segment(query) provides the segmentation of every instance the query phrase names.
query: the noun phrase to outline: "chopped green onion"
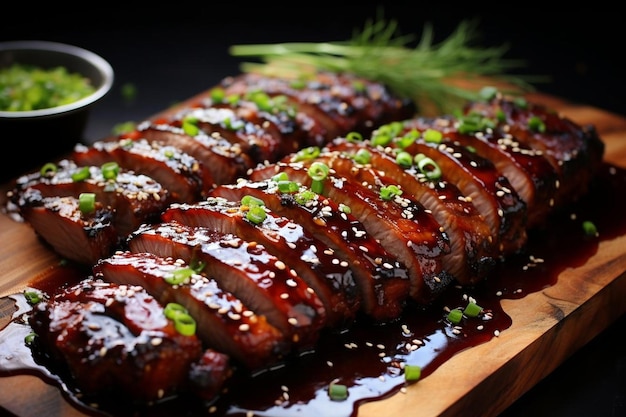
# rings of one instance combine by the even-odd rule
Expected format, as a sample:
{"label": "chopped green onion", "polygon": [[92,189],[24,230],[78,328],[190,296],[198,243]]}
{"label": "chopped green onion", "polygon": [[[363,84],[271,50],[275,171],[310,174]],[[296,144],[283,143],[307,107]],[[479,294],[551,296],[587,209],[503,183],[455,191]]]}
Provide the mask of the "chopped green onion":
{"label": "chopped green onion", "polygon": [[314,193],[319,194],[323,194],[324,185],[324,181],[322,180],[312,180],[311,185],[311,189]]}
{"label": "chopped green onion", "polygon": [[528,121],[528,126],[532,131],[541,133],[545,132],[546,128],[545,124],[541,118],[537,116],[532,116]]}
{"label": "chopped green onion", "polygon": [[191,315],[187,314],[180,314],[174,318],[174,322],[175,328],[177,332],[184,336],[191,336],[195,334],[196,330],[196,321]]}
{"label": "chopped green onion", "polygon": [[276,182],[289,180],[289,178],[286,172],[280,172],[272,177],[271,179]]}
{"label": "chopped green onion", "polygon": [[598,232],[597,228],[593,222],[589,221],[584,221],[582,225],[583,227],[584,233],[588,236],[597,236]]}
{"label": "chopped green onion", "polygon": [[215,103],[221,103],[224,101],[225,97],[225,91],[223,88],[219,87],[214,87],[210,92],[210,97],[212,102]]}
{"label": "chopped green onion", "polygon": [[241,204],[242,206],[251,207],[260,206],[264,206],[264,202],[262,199],[249,195],[244,195],[241,200]]}
{"label": "chopped green onion", "polygon": [[463,312],[460,309],[456,308],[457,309],[453,309],[448,313],[447,317],[450,322],[454,324],[458,324],[460,323],[463,316]]}
{"label": "chopped green onion", "polygon": [[364,148],[360,148],[355,154],[354,153],[353,160],[359,164],[364,165],[369,164],[371,161],[371,155],[370,151]]}
{"label": "chopped green onion", "polygon": [[418,381],[421,377],[421,367],[417,365],[408,365],[408,364],[404,366],[404,371],[405,381],[409,382],[413,382]]}
{"label": "chopped green onion", "polygon": [[329,384],[328,391],[330,399],[334,401],[342,401],[348,398],[348,389],[346,385],[336,383],[332,382],[334,383]]}
{"label": "chopped green onion", "polygon": [[413,164],[413,156],[409,153],[405,151],[400,151],[396,156],[396,163],[401,166],[405,168],[411,167]]}
{"label": "chopped green onion", "polygon": [[168,284],[175,285],[183,283],[189,279],[193,275],[194,271],[192,268],[188,267],[186,268],[182,268],[172,271],[172,273],[164,277],[164,279]]}
{"label": "chopped green onion", "polygon": [[528,104],[527,100],[523,97],[516,97],[514,100],[515,105],[518,107],[522,109],[526,109],[528,108]]}
{"label": "chopped green onion", "polygon": [[195,273],[201,273],[206,265],[207,264],[203,261],[198,259],[193,258],[189,266]]}
{"label": "chopped green onion", "polygon": [[463,314],[468,317],[477,317],[482,311],[482,307],[481,307],[474,302],[469,302],[463,311]]}
{"label": "chopped green onion", "polygon": [[359,142],[363,141],[363,137],[361,133],[353,131],[351,132],[350,132],[346,135],[346,139],[350,142]]}
{"label": "chopped green onion", "polygon": [[95,193],[81,193],[79,196],[79,209],[83,214],[87,214],[91,213],[95,211],[95,197],[96,197]]}
{"label": "chopped green onion", "polygon": [[259,224],[263,222],[267,216],[267,214],[265,210],[262,206],[251,206],[247,212],[246,215],[246,219],[255,224]]}
{"label": "chopped green onion", "polygon": [[190,336],[195,334],[196,328],[196,323],[194,319],[189,314],[185,307],[177,303],[168,303],[164,309],[164,313],[167,319],[171,319],[174,323],[175,328],[181,335],[186,336]]}
{"label": "chopped green onion", "polygon": [[295,192],[299,190],[299,184],[293,181],[288,181],[283,180],[277,182],[278,190],[283,193],[288,193]]}
{"label": "chopped green onion", "polygon": [[442,172],[439,166],[434,160],[429,157],[427,157],[423,154],[419,154],[414,158],[421,173],[423,173],[428,179],[433,180],[439,179],[442,175]]}
{"label": "chopped green onion", "polygon": [[316,194],[311,190],[305,190],[296,194],[294,197],[297,203],[301,205],[304,205],[311,201],[315,198]]}
{"label": "chopped green onion", "polygon": [[443,134],[439,131],[434,129],[428,129],[423,132],[423,136],[425,141],[431,143],[441,143],[443,138]]}
{"label": "chopped green onion", "polygon": [[43,165],[40,170],[40,175],[45,176],[49,175],[50,174],[54,174],[58,171],[58,167],[54,163],[50,162]]}
{"label": "chopped green onion", "polygon": [[339,210],[343,212],[343,213],[350,214],[352,212],[350,207],[342,203],[340,203],[339,206]]}
{"label": "chopped green onion", "polygon": [[419,136],[419,131],[415,130],[417,129],[413,129],[408,132],[403,135],[403,136],[396,139],[396,144],[399,148],[404,149],[414,143]]}
{"label": "chopped green onion", "polygon": [[310,165],[307,172],[313,181],[321,181],[327,178],[330,171],[330,168],[325,163],[316,161]]}
{"label": "chopped green onion", "polygon": [[79,169],[71,175],[72,180],[76,182],[83,181],[91,177],[89,167],[85,166]]}
{"label": "chopped green onion", "polygon": [[385,186],[381,187],[379,194],[381,199],[386,201],[390,201],[391,200],[396,196],[402,195],[402,191],[398,186],[394,185],[387,185],[389,186]]}
{"label": "chopped green onion", "polygon": [[24,341],[27,346],[29,346],[33,344],[37,336],[37,334],[33,332],[32,332],[25,336]]}
{"label": "chopped green onion", "polygon": [[187,314],[187,309],[183,306],[181,304],[170,302],[171,303],[167,303],[164,309],[164,313],[167,319],[172,319],[172,321],[176,317],[181,314]]}
{"label": "chopped green onion", "polygon": [[182,123],[182,128],[185,133],[190,136],[195,136],[199,134],[200,130],[198,123],[199,121],[197,117],[188,115],[183,118]]}
{"label": "chopped green onion", "polygon": [[101,170],[104,178],[107,179],[114,179],[118,176],[120,168],[117,162],[107,162],[101,166]]}
{"label": "chopped green onion", "polygon": [[499,122],[504,123],[506,120],[506,116],[505,112],[501,109],[498,109],[496,112],[496,118]]}
{"label": "chopped green onion", "polygon": [[318,146],[310,146],[300,150],[293,156],[292,161],[297,162],[311,160],[315,158],[319,155],[321,151]]}
{"label": "chopped green onion", "polygon": [[28,303],[32,305],[39,303],[41,300],[41,294],[36,291],[24,291],[23,295]]}

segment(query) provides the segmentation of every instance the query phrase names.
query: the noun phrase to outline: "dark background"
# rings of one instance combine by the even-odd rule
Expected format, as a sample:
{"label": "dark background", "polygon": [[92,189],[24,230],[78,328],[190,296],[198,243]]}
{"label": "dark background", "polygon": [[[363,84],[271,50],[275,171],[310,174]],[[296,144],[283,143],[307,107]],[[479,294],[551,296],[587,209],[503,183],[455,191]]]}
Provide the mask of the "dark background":
{"label": "dark background", "polygon": [[[625,39],[623,18],[618,12],[592,13],[587,10],[554,13],[526,4],[503,3],[493,8],[508,11],[498,13],[475,4],[457,5],[442,3],[437,6],[385,4],[383,8],[375,2],[360,2],[355,6],[336,2],[293,2],[289,5],[266,2],[249,5],[236,2],[198,5],[180,2],[142,8],[128,4],[118,8],[106,3],[74,5],[64,11],[63,6],[47,6],[48,10],[28,5],[0,14],[0,40],[39,39],[70,43],[96,52],[112,64],[116,77],[112,92],[93,110],[85,137],[88,142],[106,137],[116,123],[146,118],[213,86],[224,77],[238,73],[240,60],[229,56],[228,47],[233,44],[302,41],[314,42],[348,40],[355,29],[361,29],[365,20],[374,18],[381,9],[385,18],[397,20],[402,33],[420,34],[425,23],[433,24],[436,42],[444,39],[465,19],[478,19],[481,46],[509,45],[506,57],[525,60],[526,64],[521,74],[549,76],[550,81],[536,85],[543,92],[626,116],[626,85],[622,61]],[[626,329],[626,317],[622,318],[511,407],[503,416],[626,416],[626,355],[620,336]],[[122,88],[126,83],[136,87],[136,97],[130,102],[123,99]]]}
{"label": "dark background", "polygon": [[[142,7],[129,4],[117,8],[107,4],[67,8],[63,14],[62,6],[25,7],[22,12],[2,13],[0,24],[0,40],[39,39],[60,41],[91,49],[111,62],[117,74],[113,92],[107,98],[110,108],[95,115],[87,133],[88,139],[99,139],[115,123],[147,117],[215,85],[221,78],[238,73],[241,60],[229,56],[228,47],[235,44],[298,41],[322,42],[350,39],[355,29],[362,29],[364,22],[381,14],[387,19],[397,20],[401,34],[421,35],[425,22],[433,25],[436,43],[450,35],[462,20],[478,21],[477,44],[483,46],[508,46],[506,58],[524,60],[526,65],[516,73],[544,76],[550,80],[536,85],[543,92],[626,115],[626,85],[621,58],[624,47],[623,19],[618,12],[591,13],[587,10],[553,13],[526,4],[506,13],[497,13],[492,9],[474,4],[425,6],[417,2],[402,4],[362,1],[356,6],[339,2],[319,1],[284,4],[261,2],[245,5],[234,2],[204,2],[204,6],[173,1],[163,6]],[[136,87],[137,95],[132,103],[121,102],[121,87],[129,83]]]}

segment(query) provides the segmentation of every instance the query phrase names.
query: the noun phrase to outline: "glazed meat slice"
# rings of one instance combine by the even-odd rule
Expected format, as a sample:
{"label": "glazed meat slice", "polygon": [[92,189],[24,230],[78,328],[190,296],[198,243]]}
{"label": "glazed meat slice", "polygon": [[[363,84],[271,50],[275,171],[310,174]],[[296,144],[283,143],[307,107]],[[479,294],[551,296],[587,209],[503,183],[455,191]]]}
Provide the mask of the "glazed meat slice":
{"label": "glazed meat slice", "polygon": [[501,136],[507,135],[546,156],[558,174],[557,190],[553,198],[553,206],[560,207],[577,199],[588,191],[589,185],[602,160],[604,145],[593,126],[581,126],[542,105],[529,102],[521,98],[508,97],[498,92],[488,100],[471,102],[465,108],[465,117],[472,121],[479,117],[486,117]]}
{"label": "glazed meat slice", "polygon": [[[430,142],[421,136],[402,149],[414,158],[425,155],[423,171],[439,170],[437,177],[456,185],[461,191],[474,205],[490,226],[493,239],[497,246],[499,252],[503,255],[515,253],[526,243],[527,235],[527,206],[507,179],[494,165],[491,161],[479,155],[465,147],[449,141],[440,141]],[[376,141],[374,133],[372,140]]]}
{"label": "glazed meat slice", "polygon": [[203,272],[215,279],[221,288],[232,293],[259,315],[265,316],[270,324],[278,328],[295,349],[308,349],[317,341],[320,329],[326,325],[326,313],[322,302],[317,295],[289,266],[285,260],[281,260],[272,255],[261,245],[231,234],[226,234],[206,228],[186,226],[178,222],[149,225],[140,228],[129,237],[128,244],[132,252],[149,252],[164,257],[180,258],[191,264],[201,263],[205,265]]}
{"label": "glazed meat slice", "polygon": [[153,178],[165,187],[170,193],[170,197],[173,202],[189,202],[196,201],[202,197],[203,186],[202,181],[202,172],[203,168],[197,159],[182,151],[177,147],[153,141],[149,142],[145,139],[134,140],[128,139],[113,141],[98,141],[89,146],[77,144],[69,157],[80,166],[100,166],[109,162],[115,162],[127,169]]}
{"label": "glazed meat slice", "polygon": [[271,132],[273,136],[280,137],[280,152],[281,156],[297,151],[303,147],[317,145],[325,143],[325,131],[322,125],[306,113],[298,111],[296,107],[289,103],[286,96],[280,95],[272,97],[261,91],[249,92],[242,96],[225,96],[224,90],[220,87],[214,87],[208,95],[192,106],[199,107],[229,108],[236,112],[239,117],[261,126]]}
{"label": "glazed meat slice", "polygon": [[283,96],[299,111],[307,114],[322,125],[326,131],[324,143],[335,137],[353,131],[364,133],[369,132],[378,125],[394,120],[402,120],[414,114],[415,108],[413,103],[394,96],[384,85],[376,83],[348,74],[318,73],[305,80],[292,80],[251,73],[245,73],[238,76],[224,79],[221,84],[227,95],[237,95],[244,96],[252,92],[261,91],[272,97]]}
{"label": "glazed meat slice", "polygon": [[[382,243],[388,252],[396,254],[399,261],[406,265],[409,271],[410,289],[409,296],[422,303],[429,303],[454,279],[442,266],[442,256],[450,250],[448,236],[440,230],[440,226],[431,215],[424,210],[422,206],[400,196],[393,196],[388,200],[381,198],[379,193],[348,176],[335,175],[330,174],[324,181],[322,194],[327,197],[347,206],[363,224],[368,232]],[[271,178],[280,173],[284,173],[289,179],[311,188],[312,179],[308,171],[308,167],[301,163],[282,162],[255,168],[250,174],[249,178],[254,181]]]}
{"label": "glazed meat slice", "polygon": [[254,208],[242,202],[229,200],[219,197],[209,197],[204,201],[188,204],[173,204],[161,214],[164,222],[177,222],[192,226],[201,226],[222,232],[241,236],[261,244],[271,253],[279,259],[283,259],[315,292],[323,302],[327,315],[328,325],[332,327],[345,326],[352,322],[360,308],[359,295],[349,263],[335,254],[327,252],[325,244],[316,238],[299,224],[274,213],[259,200],[257,208],[263,211],[265,217],[261,220],[252,216],[255,212]]}
{"label": "glazed meat slice", "polygon": [[[255,162],[272,161],[287,153],[282,147],[284,141],[277,129],[270,129],[270,125],[262,123],[259,118],[255,118],[253,113],[236,111],[235,107],[220,106],[218,107],[186,108],[175,114],[168,123],[179,128],[185,123],[195,126],[209,136],[221,137],[241,148],[242,153],[246,154]],[[292,151],[292,146],[287,146],[288,151]]]}
{"label": "glazed meat slice", "polygon": [[175,303],[184,306],[197,323],[197,334],[204,344],[217,351],[222,352],[248,368],[260,368],[279,359],[289,351],[281,333],[267,322],[265,318],[254,313],[240,300],[232,294],[221,289],[215,280],[207,276],[197,273],[181,259],[163,258],[151,253],[136,253],[125,251],[119,251],[109,257],[99,260],[93,267],[94,277],[122,285],[141,286],[162,304]]}
{"label": "glazed meat slice", "polygon": [[210,136],[201,131],[187,133],[182,127],[173,126],[165,119],[160,118],[154,120],[146,121],[138,125],[136,130],[121,135],[120,139],[145,139],[150,142],[154,141],[175,147],[197,159],[203,166],[203,180],[204,190],[210,189],[217,184],[228,183],[245,174],[247,170],[255,165],[254,161],[244,153],[239,145],[230,142],[218,135]]}
{"label": "glazed meat slice", "polygon": [[36,304],[28,314],[28,322],[37,336],[36,343],[40,344],[51,357],[66,365],[73,379],[85,396],[115,395],[122,399],[134,402],[153,402],[183,391],[187,388],[192,365],[202,359],[203,351],[200,340],[196,335],[182,335],[175,328],[174,322],[166,318],[163,307],[141,287],[108,283],[89,277]]}
{"label": "glazed meat slice", "polygon": [[415,129],[421,133],[428,129],[434,129],[443,133],[445,140],[468,148],[492,162],[495,166],[509,181],[527,206],[527,227],[532,228],[543,224],[553,208],[553,197],[556,193],[558,178],[555,168],[544,155],[541,150],[535,149],[517,140],[509,133],[500,132],[489,129],[475,131],[462,125],[459,118],[449,117],[425,118],[410,119],[404,122],[404,133]]}
{"label": "glazed meat slice", "polygon": [[[356,178],[360,176],[368,176],[370,183],[376,175],[379,181],[396,184],[407,194],[419,201],[433,216],[450,238],[450,252],[442,256],[447,271],[461,284],[474,284],[482,280],[493,268],[500,255],[493,241],[490,228],[471,201],[453,184],[444,180],[430,181],[415,167],[404,167],[397,163],[393,148],[374,147],[366,142],[355,142],[338,139],[326,147],[325,151],[335,154],[335,169],[350,170]],[[365,151],[367,156],[366,160],[358,159]]]}
{"label": "glazed meat slice", "polygon": [[35,172],[19,177],[16,181],[15,189],[10,196],[19,208],[20,195],[29,188],[39,191],[42,197],[67,196],[78,198],[84,193],[94,193],[96,202],[115,210],[114,225],[121,237],[133,231],[143,223],[158,220],[160,214],[167,205],[169,198],[169,191],[151,177],[122,168],[116,173],[104,174],[100,166],[88,166],[80,167],[70,160],[65,159],[58,162],[55,169],[42,172]]}
{"label": "glazed meat slice", "polygon": [[240,200],[247,196],[253,196],[263,201],[266,206],[276,213],[288,218],[299,224],[327,245],[327,252],[347,260],[354,274],[361,300],[361,310],[369,317],[376,321],[383,322],[396,319],[402,313],[409,289],[408,271],[406,267],[398,261],[396,257],[386,251],[379,241],[369,234],[362,223],[344,206],[319,194],[313,193],[303,185],[292,191],[280,191],[278,182],[271,179],[256,182],[242,179],[235,184],[226,184],[216,187],[211,194],[234,200]]}
{"label": "glazed meat slice", "polygon": [[43,197],[37,189],[27,189],[21,196],[19,203],[20,213],[26,223],[30,225],[40,238],[44,241],[58,254],[64,258],[83,265],[91,265],[101,258],[110,255],[117,247],[119,240],[118,232],[113,224],[115,210],[98,203],[91,212],[81,212],[79,200],[71,196],[61,197],[57,196]]}

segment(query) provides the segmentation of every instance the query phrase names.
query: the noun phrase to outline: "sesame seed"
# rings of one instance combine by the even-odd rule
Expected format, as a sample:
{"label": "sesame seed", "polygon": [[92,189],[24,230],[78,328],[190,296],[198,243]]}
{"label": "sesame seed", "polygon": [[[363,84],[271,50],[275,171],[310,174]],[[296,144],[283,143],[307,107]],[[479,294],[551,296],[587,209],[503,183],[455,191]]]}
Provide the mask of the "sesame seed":
{"label": "sesame seed", "polygon": [[296,318],[290,317],[288,320],[289,324],[294,325],[292,326],[296,326],[298,324],[298,320]]}

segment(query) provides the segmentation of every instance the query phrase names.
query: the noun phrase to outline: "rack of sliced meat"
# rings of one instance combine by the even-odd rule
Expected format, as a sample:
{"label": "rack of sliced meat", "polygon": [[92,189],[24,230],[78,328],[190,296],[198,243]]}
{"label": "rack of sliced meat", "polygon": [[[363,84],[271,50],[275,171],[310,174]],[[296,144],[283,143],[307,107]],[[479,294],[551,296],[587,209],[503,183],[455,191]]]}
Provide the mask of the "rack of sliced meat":
{"label": "rack of sliced meat", "polygon": [[[524,248],[529,228],[545,227],[548,215],[584,196],[603,157],[605,147],[592,126],[580,126],[545,107],[496,92],[480,101],[468,103],[460,116],[420,117],[411,101],[396,96],[383,85],[350,75],[321,73],[305,82],[248,74],[228,78],[199,98],[137,125],[136,129],[89,145],[77,144],[72,153],[48,168],[18,177],[8,196],[9,204],[56,253],[91,270],[84,280],[54,294],[45,294],[28,318],[42,348],[68,366],[81,389],[88,394],[119,390],[148,403],[188,390],[208,400],[218,395],[236,372],[254,372],[288,360],[291,355],[314,348],[323,329],[342,329],[361,317],[378,323],[396,320],[410,302],[427,305],[452,284],[473,285],[484,280],[499,262]],[[181,306],[197,325],[192,335],[177,332],[165,315],[167,305]],[[94,207],[85,212],[79,197],[87,193],[95,195]],[[118,170],[112,175],[103,168],[113,161]]]}

